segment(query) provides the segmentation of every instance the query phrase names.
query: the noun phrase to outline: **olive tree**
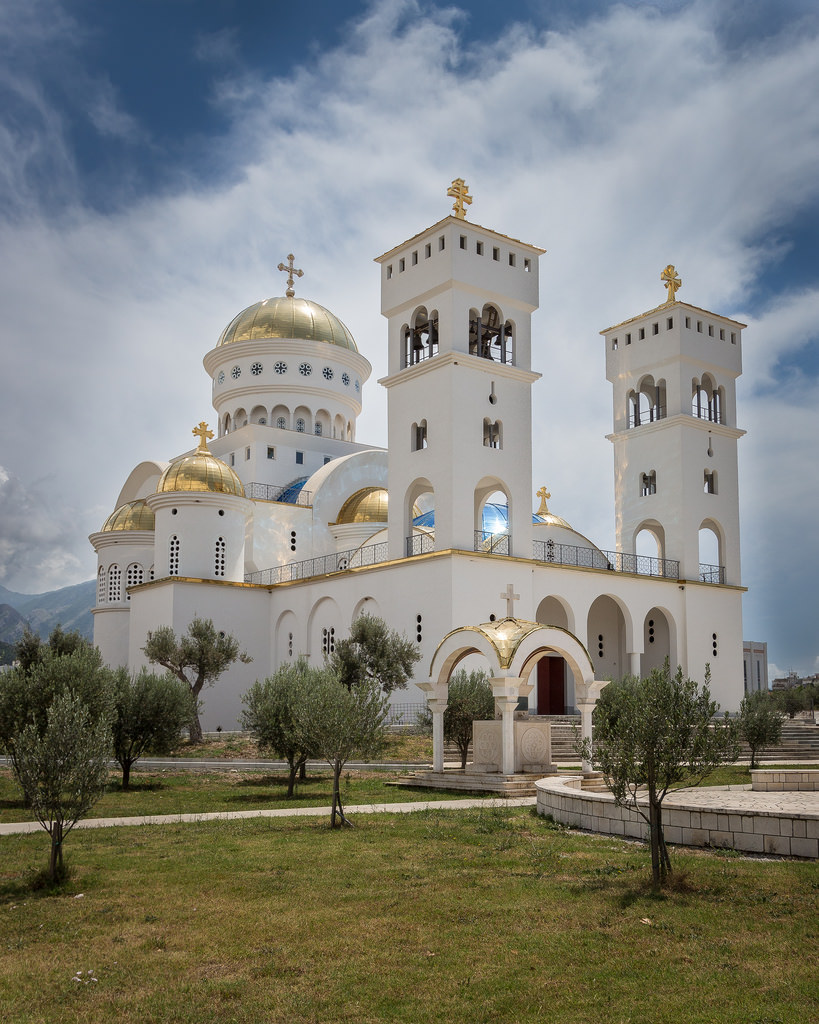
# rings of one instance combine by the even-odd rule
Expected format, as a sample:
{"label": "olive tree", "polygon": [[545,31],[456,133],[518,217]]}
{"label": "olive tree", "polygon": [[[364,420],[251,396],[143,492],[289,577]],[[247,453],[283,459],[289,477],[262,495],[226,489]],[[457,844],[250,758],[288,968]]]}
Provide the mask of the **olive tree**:
{"label": "olive tree", "polygon": [[293,797],[297,773],[315,753],[310,730],[313,694],[323,686],[325,670],[310,667],[303,657],[294,662],[281,665],[272,676],[262,681],[257,680],[241,699],[245,707],[241,716],[242,726],[256,735],[260,750],[271,752],[287,761],[289,769],[287,796]]}
{"label": "olive tree", "polygon": [[495,708],[494,699],[488,675],[482,671],[473,671],[468,673],[462,669],[455,673],[450,680],[448,690],[448,700],[443,719],[444,738],[456,745],[461,756],[461,769],[466,767],[469,746],[473,736],[473,723],[477,720],[490,720],[494,718]]}
{"label": "olive tree", "polygon": [[664,837],[662,818],[663,801],[672,786],[679,783],[696,784],[720,764],[736,760],[738,749],[735,729],[727,718],[721,721],[714,720],[720,706],[710,697],[710,671],[707,666],[704,686],[684,677],[681,667],[672,675],[667,662],[642,679],[632,676],[610,683],[602,692],[593,715],[594,745],[587,738],[579,745],[582,755],[602,771],[618,805],[634,809],[649,826],[653,885],[661,886],[672,869]]}
{"label": "olive tree", "polygon": [[783,712],[767,691],[757,691],[745,696],[741,702],[737,722],[739,737],[749,746],[751,754],[750,768],[757,768],[757,753],[766,747],[777,746],[781,742],[783,719]]}
{"label": "olive tree", "polygon": [[94,715],[78,695],[69,689],[55,696],[46,713],[45,722],[30,721],[16,738],[14,772],[25,799],[38,821],[51,837],[49,877],[53,883],[64,877],[63,842],[75,823],[88,812],[102,793],[107,779],[111,736],[107,711]]}
{"label": "olive tree", "polygon": [[247,665],[253,659],[240,650],[239,642],[232,636],[219,632],[212,620],[195,617],[189,625],[185,633],[177,637],[172,627],[164,626],[149,633],[143,651],[150,662],[163,666],[189,687],[194,699],[189,726],[192,743],[202,743],[203,735],[199,715],[200,694],[206,684],[211,685],[237,660]]}
{"label": "olive tree", "polygon": [[384,693],[405,688],[415,666],[421,656],[416,644],[387,625],[381,618],[365,614],[359,616],[352,624],[349,637],[336,642],[334,651],[329,658],[329,666],[347,689],[364,682],[376,681]]}
{"label": "olive tree", "polygon": [[122,769],[122,789],[129,789],[131,768],[147,751],[157,754],[167,754],[178,743],[182,728],[188,725],[195,710],[195,700],[189,686],[169,673],[160,676],[142,669],[134,677],[123,667],[113,673],[113,711],[112,728],[113,754]]}
{"label": "olive tree", "polygon": [[345,816],[340,795],[340,777],[344,766],[351,757],[373,758],[381,752],[386,728],[389,702],[377,680],[367,679],[352,687],[345,686],[331,670],[324,670],[316,680],[316,685],[312,688],[306,712],[310,725],[309,745],[321,759],[327,761],[333,773],[333,791],[331,817],[331,828],[352,824]]}

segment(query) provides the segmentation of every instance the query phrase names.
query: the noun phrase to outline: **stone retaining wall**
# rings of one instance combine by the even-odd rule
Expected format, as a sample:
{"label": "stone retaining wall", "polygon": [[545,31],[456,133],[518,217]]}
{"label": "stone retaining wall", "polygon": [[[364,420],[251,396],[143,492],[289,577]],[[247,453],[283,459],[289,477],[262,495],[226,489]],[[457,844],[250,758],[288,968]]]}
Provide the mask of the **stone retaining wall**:
{"label": "stone retaining wall", "polygon": [[[798,815],[768,811],[705,810],[700,806],[676,802],[674,806],[666,805],[663,812],[664,833],[667,843],[705,847],[730,848],[745,852],[812,858],[819,858],[819,815]],[[648,826],[635,810],[617,806],[612,794],[583,791],[581,777],[545,778],[536,782],[538,814],[550,816],[559,823],[600,833],[648,839]]]}
{"label": "stone retaining wall", "polygon": [[766,792],[801,791],[819,791],[819,770],[775,769],[755,770],[751,770],[752,790]]}

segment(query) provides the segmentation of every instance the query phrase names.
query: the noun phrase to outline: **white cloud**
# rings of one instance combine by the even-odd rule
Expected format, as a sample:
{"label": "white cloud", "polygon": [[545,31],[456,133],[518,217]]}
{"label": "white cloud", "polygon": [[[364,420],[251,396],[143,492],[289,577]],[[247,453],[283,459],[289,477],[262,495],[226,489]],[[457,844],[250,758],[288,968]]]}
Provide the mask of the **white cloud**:
{"label": "white cloud", "polygon": [[[684,279],[682,299],[738,317],[754,280],[780,253],[757,242],[770,228],[817,199],[819,154],[819,39],[815,33],[747,47],[740,59],[722,48],[711,5],[697,4],[659,17],[649,8],[612,7],[596,19],[557,33],[516,25],[492,44],[465,50],[459,40],[459,14],[438,11],[422,16],[414,3],[378,3],[338,50],[318,56],[286,80],[251,75],[219,82],[217,100],[233,119],[230,134],[214,142],[212,160],[220,183],[145,200],[106,218],[77,208],[58,220],[38,218],[11,152],[0,136],[0,180],[29,215],[0,238],[2,334],[10,390],[5,401],[6,422],[21,428],[4,461],[25,482],[45,472],[74,508],[103,510],[82,524],[86,533],[98,528],[131,465],[146,457],[166,458],[187,447],[191,424],[208,415],[209,388],[200,360],[238,309],[283,288],[273,267],[291,250],[307,272],[298,290],[332,309],[348,324],[374,368],[358,438],[385,443],[385,400],[374,381],[386,371],[385,334],[372,258],[448,212],[445,189],[452,177],[465,176],[475,196],[469,219],[548,248],[541,262],[541,309],[535,319],[535,368],[545,376],[535,389],[535,483],[549,482],[553,509],[607,548],[613,545],[611,403],[598,330],[663,300],[659,271],[673,261]],[[745,607],[752,633],[796,646],[804,642],[768,602],[772,587],[815,556],[816,475],[808,472],[817,403],[814,381],[782,389],[776,362],[816,337],[817,292],[781,296],[747,331],[740,423],[751,431],[741,443],[745,576],[756,586]],[[77,541],[78,579],[93,576],[93,552]],[[45,104],[39,141],[63,137]],[[73,581],[68,562],[54,585]],[[778,516],[782,529],[770,538],[770,516]]]}

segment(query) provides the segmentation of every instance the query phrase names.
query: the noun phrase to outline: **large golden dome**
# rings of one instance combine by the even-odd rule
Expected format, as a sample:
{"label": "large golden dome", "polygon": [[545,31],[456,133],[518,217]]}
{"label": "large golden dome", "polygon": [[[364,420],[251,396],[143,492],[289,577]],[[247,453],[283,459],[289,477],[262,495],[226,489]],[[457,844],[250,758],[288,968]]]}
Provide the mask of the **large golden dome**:
{"label": "large golden dome", "polygon": [[142,498],[125,504],[115,510],[107,519],[101,528],[101,532],[122,531],[126,530],[153,531],[155,527],[155,520],[154,513]]}
{"label": "large golden dome", "polygon": [[381,523],[386,523],[388,519],[388,491],[383,488],[371,486],[363,488],[352,495],[344,502],[337,519],[337,524],[344,524],[368,522]]}
{"label": "large golden dome", "polygon": [[223,462],[206,451],[197,452],[172,463],[163,473],[158,483],[156,493],[175,492],[216,492],[245,497],[244,490],[241,481],[235,472]]}
{"label": "large golden dome", "polygon": [[355,341],[346,326],[332,313],[313,301],[300,297],[274,297],[252,305],[237,315],[224,330],[216,347],[242,341],[271,338],[316,340],[358,352]]}

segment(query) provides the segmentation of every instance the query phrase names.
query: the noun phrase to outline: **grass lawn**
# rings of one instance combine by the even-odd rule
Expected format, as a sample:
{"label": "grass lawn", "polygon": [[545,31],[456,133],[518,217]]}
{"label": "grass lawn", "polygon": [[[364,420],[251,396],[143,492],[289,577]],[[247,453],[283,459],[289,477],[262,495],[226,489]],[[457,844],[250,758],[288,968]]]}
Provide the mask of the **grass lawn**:
{"label": "grass lawn", "polygon": [[[124,792],[121,787],[121,773],[113,773],[105,792],[87,816],[92,818],[221,811],[234,811],[282,807],[329,806],[332,800],[332,774],[326,769],[309,769],[307,780],[298,784],[293,799],[286,799],[287,776],[282,772],[257,773],[232,771],[196,772],[184,771],[132,772],[130,789]],[[470,793],[390,786],[385,783],[395,777],[392,772],[349,770],[342,775],[341,797],[344,804],[387,803],[437,799],[462,799]],[[0,822],[32,820],[33,816],[25,806],[10,769],[0,769]]]}
{"label": "grass lawn", "polygon": [[65,888],[53,894],[31,888],[34,875],[47,861],[46,834],[0,839],[0,1015],[7,1024],[68,1021],[125,1024],[226,1022],[312,1024],[556,1022],[560,1024],[706,1024],[805,1024],[818,1016],[819,871],[814,863],[753,860],[714,852],[673,851],[680,885],[662,897],[650,894],[648,855],[642,845],[572,834],[524,809],[497,809],[488,805],[478,810],[358,816],[356,829],[331,832],[323,821],[283,819],[72,832],[65,852],[74,873]]}
{"label": "grass lawn", "polygon": [[[260,753],[256,742],[251,735],[231,736],[216,739],[208,738],[201,744],[181,743],[172,753],[173,757],[224,759],[251,759],[270,755]],[[384,750],[378,760],[401,762],[411,762],[432,763],[432,736],[403,733],[388,733],[385,737]]]}

